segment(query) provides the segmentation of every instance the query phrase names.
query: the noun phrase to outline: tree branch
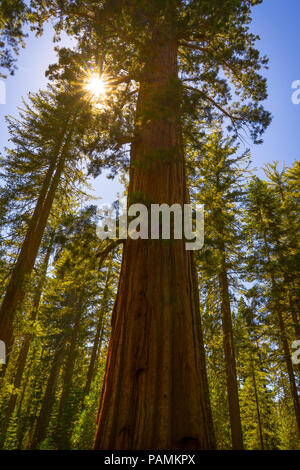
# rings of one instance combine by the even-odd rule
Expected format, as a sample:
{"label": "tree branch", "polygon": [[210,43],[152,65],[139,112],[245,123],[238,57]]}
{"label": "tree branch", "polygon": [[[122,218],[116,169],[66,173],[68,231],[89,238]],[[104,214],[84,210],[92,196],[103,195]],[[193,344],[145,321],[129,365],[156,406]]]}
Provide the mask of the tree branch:
{"label": "tree branch", "polygon": [[203,98],[211,103],[220,111],[233,122],[239,120],[243,120],[240,117],[231,115],[230,113],[219,104],[212,98],[202,91],[196,88],[188,86],[186,86],[184,87],[192,91],[196,92],[202,96],[203,96]]}

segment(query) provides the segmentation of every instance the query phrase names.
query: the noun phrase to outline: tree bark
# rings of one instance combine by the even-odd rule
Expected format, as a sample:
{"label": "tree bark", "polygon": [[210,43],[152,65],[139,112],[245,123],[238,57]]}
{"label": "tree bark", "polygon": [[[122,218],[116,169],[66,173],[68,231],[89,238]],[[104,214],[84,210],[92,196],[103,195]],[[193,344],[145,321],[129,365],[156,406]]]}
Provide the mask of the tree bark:
{"label": "tree bark", "polygon": [[93,345],[86,381],[84,392],[84,397],[89,393],[92,381],[94,377],[95,373],[95,368],[98,350],[101,343],[101,337],[103,329],[103,320],[105,312],[107,307],[107,303],[109,290],[109,283],[111,274],[112,266],[112,261],[109,266],[106,281],[105,288],[104,286],[102,301],[97,326],[96,332]]}
{"label": "tree bark", "polygon": [[[125,244],[117,297],[113,312],[112,329],[98,419],[98,428],[94,449],[213,449],[215,444],[209,398],[200,316],[199,299],[192,254],[186,250],[184,240],[136,240],[128,239]],[[160,31],[156,31],[146,53],[147,59],[141,82],[137,107],[136,135],[131,150],[130,184],[128,198],[129,202],[168,204],[179,203],[182,207],[188,200],[180,118],[180,104],[177,69],[177,42],[168,32],[168,27],[163,25]]]}
{"label": "tree bark", "polygon": [[238,392],[238,387],[236,365],[233,334],[231,312],[228,281],[227,272],[225,266],[225,260],[223,256],[223,267],[219,275],[222,320],[223,338],[225,361],[225,366],[227,387],[229,410],[232,441],[232,446],[233,450],[238,450],[243,449],[243,441]]}
{"label": "tree bark", "polygon": [[250,359],[251,363],[251,371],[253,384],[254,390],[255,399],[257,414],[258,424],[259,430],[260,442],[261,450],[265,450],[264,449],[263,432],[261,418],[259,402],[258,394],[257,389],[256,379],[253,361],[252,354]]}

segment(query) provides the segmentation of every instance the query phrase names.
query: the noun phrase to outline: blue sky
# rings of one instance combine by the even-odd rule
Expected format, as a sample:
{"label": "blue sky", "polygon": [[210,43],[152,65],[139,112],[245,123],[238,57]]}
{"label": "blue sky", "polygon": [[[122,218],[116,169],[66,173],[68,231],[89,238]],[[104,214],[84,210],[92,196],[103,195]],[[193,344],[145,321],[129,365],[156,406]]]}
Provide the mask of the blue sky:
{"label": "blue sky", "polygon": [[300,132],[300,105],[293,104],[291,98],[294,91],[291,86],[293,81],[300,80],[300,0],[265,0],[262,4],[254,8],[254,19],[252,27],[253,31],[260,35],[261,40],[258,44],[259,50],[269,57],[269,69],[265,74],[268,80],[268,99],[265,106],[273,114],[273,121],[264,136],[264,144],[252,147],[253,163],[258,167],[269,161],[278,160],[280,165],[284,163],[289,166],[295,159],[299,160],[300,154],[299,136]]}
{"label": "blue sky", "polygon": [[[300,0],[265,0],[262,4],[253,9],[253,19],[252,30],[262,38],[257,46],[261,52],[269,57],[269,70],[265,72],[268,82],[269,97],[265,104],[266,108],[273,114],[273,121],[264,136],[264,143],[259,146],[252,146],[252,161],[261,173],[260,167],[269,161],[278,160],[281,167],[284,162],[287,166],[300,157],[299,133],[300,115],[300,105],[293,104],[291,98],[293,91],[291,86],[293,81],[300,80]],[[4,116],[8,114],[17,115],[17,108],[29,91],[34,91],[46,87],[47,81],[44,74],[49,64],[56,62],[56,56],[53,48],[51,27],[47,27],[42,37],[36,38],[31,35],[27,41],[26,49],[22,50],[18,62],[18,69],[15,76],[6,78],[6,104],[0,104],[0,150],[6,145],[8,137]],[[95,195],[102,197],[104,202],[112,202],[115,198],[116,191],[120,191],[121,187],[117,181],[112,182],[101,176],[94,184]],[[67,45],[71,42],[67,37],[63,42]]]}

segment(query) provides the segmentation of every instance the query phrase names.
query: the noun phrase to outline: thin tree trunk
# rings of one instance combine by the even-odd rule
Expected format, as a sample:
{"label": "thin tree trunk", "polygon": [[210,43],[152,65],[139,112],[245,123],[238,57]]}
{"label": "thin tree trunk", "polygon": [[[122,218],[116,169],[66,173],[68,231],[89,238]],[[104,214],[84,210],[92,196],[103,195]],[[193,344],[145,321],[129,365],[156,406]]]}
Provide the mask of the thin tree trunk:
{"label": "thin tree trunk", "polygon": [[225,361],[226,378],[229,409],[230,420],[232,441],[232,446],[233,450],[243,449],[243,441],[238,392],[238,387],[236,365],[233,334],[231,312],[227,272],[225,266],[225,260],[223,257],[223,267],[219,275],[222,320],[223,338]]}
{"label": "thin tree trunk", "polygon": [[90,390],[91,384],[95,374],[95,367],[97,356],[98,351],[102,334],[103,326],[103,320],[107,305],[109,290],[109,283],[111,275],[112,267],[112,260],[108,269],[108,271],[105,286],[103,292],[102,301],[97,326],[96,332],[94,340],[93,347],[89,364],[84,392],[84,397],[87,396]]}
{"label": "thin tree trunk", "polygon": [[[289,307],[290,312],[293,322],[294,329],[295,331],[296,339],[300,339],[300,327],[299,312],[299,308],[297,309],[293,298],[292,289],[292,281],[293,275],[289,272],[283,275],[284,282],[287,288]],[[283,186],[282,182],[277,182],[278,187],[280,192],[281,201],[282,205],[286,203],[286,193]],[[283,212],[282,216],[283,220],[285,226],[289,227],[289,230],[291,230],[290,222],[287,214]],[[298,371],[300,370],[300,367],[297,367]],[[283,266],[284,264],[284,260],[282,260]]]}
{"label": "thin tree trunk", "polygon": [[[184,240],[136,240],[128,239],[125,244],[117,297],[113,312],[112,329],[98,419],[98,428],[94,449],[214,449],[215,443],[210,406],[200,317],[199,298],[192,254],[186,250]],[[177,41],[168,34],[168,25],[161,25],[161,31],[156,32],[146,53],[147,59],[141,82],[137,107],[137,120],[135,140],[132,145],[129,193],[129,202],[179,204],[183,207],[188,201],[180,119],[180,108],[177,76]]]}
{"label": "thin tree trunk", "polygon": [[[25,437],[27,431],[29,431],[29,436],[32,436],[34,429],[35,422],[35,418],[38,414],[40,401],[36,400],[31,400],[32,397],[30,392],[28,398],[26,395],[26,389],[29,385],[30,390],[35,390],[40,387],[40,382],[34,370],[36,362],[36,357],[38,352],[38,348],[37,344],[33,344],[33,348],[32,361],[26,371],[26,375],[22,389],[22,393],[20,399],[18,403],[17,416],[20,416],[21,410],[24,417],[23,426],[18,426],[18,449],[22,449],[22,444]],[[43,349],[39,358],[40,364],[42,364],[47,352]],[[31,375],[35,376],[33,382],[30,382],[29,377],[30,379]],[[23,405],[23,401],[25,401],[24,408]],[[40,395],[42,395],[42,390]]]}
{"label": "thin tree trunk", "polygon": [[[35,297],[33,303],[33,308],[32,313],[30,319],[31,323],[34,323],[37,317],[38,312],[42,293],[46,278],[46,274],[52,249],[55,232],[53,231],[51,235],[50,241],[48,247],[43,263],[40,274],[40,278]],[[16,375],[14,381],[14,389],[18,389],[21,383],[26,362],[28,353],[32,339],[32,334],[30,334],[25,337],[19,355]],[[0,443],[4,443],[7,430],[9,425],[10,419],[14,411],[18,395],[17,393],[13,393],[9,400],[1,430]]]}
{"label": "thin tree trunk", "polygon": [[51,411],[54,403],[55,391],[58,378],[63,362],[64,357],[65,353],[66,335],[63,335],[60,340],[56,348],[53,360],[49,377],[47,383],[46,389],[43,397],[42,404],[36,424],[34,432],[33,437],[30,444],[30,450],[35,450],[41,442],[45,439],[46,435],[47,428],[51,417]]}
{"label": "thin tree trunk", "polygon": [[67,449],[69,446],[69,424],[67,428],[64,418],[65,407],[68,400],[71,386],[74,369],[76,353],[76,348],[83,308],[84,290],[83,290],[79,298],[76,306],[74,322],[69,349],[67,355],[63,380],[63,388],[59,403],[55,440],[58,449]]}
{"label": "thin tree trunk", "polygon": [[263,434],[261,418],[259,403],[259,399],[258,396],[256,380],[255,373],[252,355],[250,360],[251,362],[251,371],[253,383],[255,398],[257,414],[258,424],[259,428],[259,432],[260,440],[261,450],[264,450],[264,448]]}
{"label": "thin tree trunk", "polygon": [[[55,168],[55,164],[51,163],[46,174],[40,194],[23,243],[16,263],[13,269],[0,310],[0,337],[6,344],[7,353],[10,352],[12,345],[12,336],[13,320],[17,306],[24,296],[23,286],[25,277],[27,260],[32,254],[32,244],[39,219],[39,215],[42,210],[45,199]],[[6,367],[8,363],[9,355],[7,354]],[[3,370],[7,369],[4,366]]]}
{"label": "thin tree trunk", "polygon": [[297,311],[293,297],[292,290],[289,281],[286,281],[288,285],[287,287],[289,304],[289,310],[290,310],[293,322],[293,324],[295,332],[296,339],[300,339],[300,324],[298,316],[298,311]]}
{"label": "thin tree trunk", "polygon": [[25,294],[25,282],[31,274],[46,226],[58,185],[64,168],[65,160],[72,134],[75,117],[67,136],[58,153],[49,167],[27,233],[15,266],[12,272],[10,280],[0,310],[0,339],[6,343],[8,353],[10,351],[13,340],[13,323],[16,311],[20,306],[23,301]]}
{"label": "thin tree trunk", "polygon": [[[285,325],[282,312],[282,308],[280,304],[280,300],[278,298],[278,287],[273,272],[271,272],[271,281],[272,311],[274,318],[277,317],[280,334],[280,338],[283,350],[289,380],[291,393],[294,407],[299,437],[300,437],[300,406],[298,392],[291,357],[286,331]],[[268,262],[269,266],[272,266],[269,247],[266,234],[266,230],[264,227],[263,234],[265,252]],[[262,215],[260,215],[261,219],[261,223],[263,223]]]}
{"label": "thin tree trunk", "polygon": [[289,346],[287,338],[285,326],[281,310],[277,305],[277,315],[279,326],[280,332],[280,336],[282,344],[286,365],[287,370],[289,379],[291,392],[295,413],[298,430],[299,438],[300,436],[300,406],[298,393],[291,357]]}

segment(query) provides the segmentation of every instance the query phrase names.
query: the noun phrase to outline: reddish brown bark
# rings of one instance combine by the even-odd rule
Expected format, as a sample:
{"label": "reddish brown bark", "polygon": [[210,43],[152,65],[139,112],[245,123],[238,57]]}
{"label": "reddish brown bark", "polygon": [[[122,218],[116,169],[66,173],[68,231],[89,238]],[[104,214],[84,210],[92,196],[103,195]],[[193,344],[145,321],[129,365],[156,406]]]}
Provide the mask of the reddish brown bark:
{"label": "reddish brown bark", "polygon": [[[200,319],[199,301],[192,254],[186,250],[183,240],[134,240],[128,239],[125,244],[118,293],[113,313],[112,330],[100,407],[95,449],[212,449],[215,445],[210,406]],[[163,34],[156,33],[147,53],[148,58],[141,83],[137,108],[137,120],[135,140],[131,149],[131,164],[129,194],[129,202],[183,204],[188,202],[181,131],[177,82],[177,44],[164,27]]]}

